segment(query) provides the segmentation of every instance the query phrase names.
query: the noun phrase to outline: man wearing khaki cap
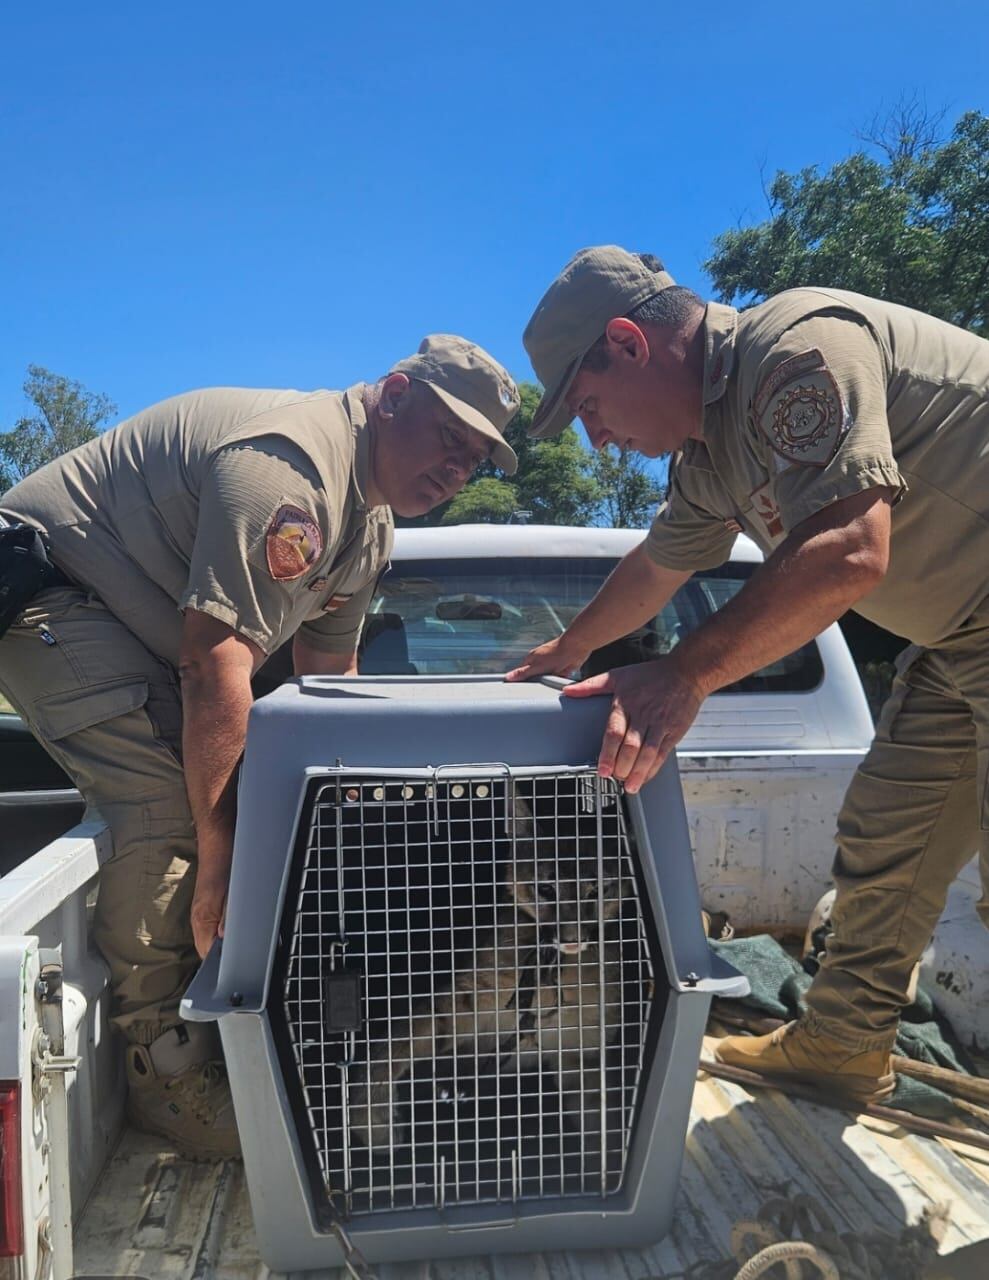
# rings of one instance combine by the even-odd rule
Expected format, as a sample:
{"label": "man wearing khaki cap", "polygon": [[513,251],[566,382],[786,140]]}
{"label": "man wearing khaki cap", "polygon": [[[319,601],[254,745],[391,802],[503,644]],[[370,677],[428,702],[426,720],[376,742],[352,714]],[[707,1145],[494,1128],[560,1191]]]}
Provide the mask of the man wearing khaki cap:
{"label": "man wearing khaki cap", "polygon": [[363,616],[393,543],[393,515],[418,516],[460,491],[477,464],[489,457],[510,474],[517,462],[502,433],[520,405],[516,387],[502,367],[477,346],[451,335],[434,335],[375,384],[356,384],[343,392],[210,389],[165,400],[29,476],[0,499],[0,516],[42,531],[52,567],[45,587],[28,600],[0,641],[0,687],[41,741],[103,814],[113,837],[113,857],[101,870],[94,936],[110,968],[114,1022],[126,1036],[131,1119],[194,1154],[230,1155],[238,1149],[228,1086],[205,1028],[178,1020],[179,997],[221,926],[231,860],[235,771],[244,746],[252,674],[290,636],[296,673],[352,673]]}
{"label": "man wearing khaki cap", "polygon": [[692,723],[704,696],[794,652],[849,608],[915,643],[904,653],[871,750],[851,783],[838,823],[837,895],[826,959],[808,994],[805,1017],[768,1037],[723,1039],[717,1055],[728,1063],[825,1084],[860,1102],[880,1099],[894,1087],[889,1055],[913,969],[941,913],[951,881],[982,841],[983,914],[989,906],[989,341],[908,308],[838,290],[795,288],[741,313],[677,288],[657,259],[604,246],[578,254],[542,298],[523,341],[547,392],[533,420],[533,435],[553,435],[579,415],[595,448],[612,443],[653,455],[672,451],[669,496],[643,543],[625,558],[595,598],[563,634],[534,650],[511,678],[572,671],[598,648],[650,620],[692,573],[724,562],[740,529],[762,546],[767,562],[729,603],[665,657],[567,687],[571,696],[610,693],[614,699],[598,767],[636,792],[655,772]]}

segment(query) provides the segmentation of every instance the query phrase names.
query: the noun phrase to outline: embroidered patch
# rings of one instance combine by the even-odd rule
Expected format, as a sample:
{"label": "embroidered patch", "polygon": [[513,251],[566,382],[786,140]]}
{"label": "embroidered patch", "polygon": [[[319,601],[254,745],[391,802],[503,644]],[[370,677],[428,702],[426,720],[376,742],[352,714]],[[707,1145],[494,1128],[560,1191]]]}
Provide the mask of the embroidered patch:
{"label": "embroidered patch", "polygon": [[736,533],[741,533],[743,528],[740,522],[734,518],[724,519],[724,526],[729,532]]}
{"label": "embroidered patch", "polygon": [[278,509],[270,524],[266,536],[266,558],[269,571],[275,580],[291,580],[299,577],[316,562],[322,553],[322,537],[317,523],[308,513],[293,505],[285,505]]}
{"label": "embroidered patch", "polygon": [[767,377],[754,398],[753,409],[760,428],[777,454],[790,462],[823,467],[832,460],[851,424],[846,413],[840,392],[820,350],[813,349],[784,361]]}
{"label": "embroidered patch", "polygon": [[311,592],[319,592],[325,589],[329,579],[325,577],[317,577],[310,582],[307,586],[307,590]]}
{"label": "embroidered patch", "polygon": [[345,605],[352,598],[351,595],[341,594],[334,594],[321,606],[322,613],[333,612]]}
{"label": "embroidered patch", "polygon": [[772,494],[771,482],[767,481],[749,495],[753,504],[752,521],[769,541],[775,541],[781,538],[785,532],[780,509]]}

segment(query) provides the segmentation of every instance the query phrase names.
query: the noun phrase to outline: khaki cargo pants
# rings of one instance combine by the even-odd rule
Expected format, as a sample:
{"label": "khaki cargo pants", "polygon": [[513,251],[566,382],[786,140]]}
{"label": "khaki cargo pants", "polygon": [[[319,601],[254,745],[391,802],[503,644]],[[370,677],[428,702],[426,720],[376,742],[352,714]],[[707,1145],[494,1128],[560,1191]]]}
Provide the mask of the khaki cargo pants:
{"label": "khaki cargo pants", "polygon": [[0,641],[0,689],[90,804],[98,807],[112,834],[113,856],[101,869],[93,937],[110,968],[114,1022],[132,1042],[148,1043],[179,1019],[178,1002],[198,963],[192,940],[190,917],[197,850],[181,764],[181,701],[175,670],[155,656],[95,597],[81,590],[59,588],[42,591]]}
{"label": "khaki cargo pants", "polygon": [[827,956],[806,997],[811,1021],[855,1048],[884,1048],[891,1042],[913,968],[930,939],[955,876],[977,851],[980,855],[983,891],[978,910],[989,926],[989,602],[984,602],[961,630],[934,649],[909,648],[901,657],[892,691],[882,711],[873,744],[850,785],[838,822],[838,852],[833,871],[837,890]]}

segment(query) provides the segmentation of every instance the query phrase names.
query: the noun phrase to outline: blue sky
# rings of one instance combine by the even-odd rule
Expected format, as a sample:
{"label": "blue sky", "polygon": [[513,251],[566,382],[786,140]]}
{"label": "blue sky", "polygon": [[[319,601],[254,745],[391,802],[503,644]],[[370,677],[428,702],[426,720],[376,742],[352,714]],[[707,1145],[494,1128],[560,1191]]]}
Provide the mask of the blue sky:
{"label": "blue sky", "polygon": [[674,6],[664,2],[447,4],[218,3],[21,4],[5,13],[0,36],[0,427],[22,413],[25,366],[34,361],[111,395],[123,416],[171,393],[208,384],[337,387],[378,375],[432,330],[458,331],[490,348],[519,378],[531,376],[519,335],[539,295],[573,250],[607,240],[660,254],[680,281],[706,291],[702,264],[718,231],[764,214],[761,175],[814,163],[827,166],[856,147],[855,132],[904,93],[917,93],[953,120],[965,109],[989,110],[989,7],[982,3],[855,3]]}

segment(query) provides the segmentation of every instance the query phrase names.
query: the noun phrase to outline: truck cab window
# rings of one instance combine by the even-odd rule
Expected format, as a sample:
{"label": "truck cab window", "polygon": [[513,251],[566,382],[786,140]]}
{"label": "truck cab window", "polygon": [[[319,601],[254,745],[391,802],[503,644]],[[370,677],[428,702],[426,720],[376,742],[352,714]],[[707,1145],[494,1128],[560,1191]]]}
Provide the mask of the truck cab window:
{"label": "truck cab window", "polygon": [[[597,591],[618,561],[609,557],[525,557],[509,558],[422,559],[396,561],[380,583],[365,628],[361,673],[500,674],[518,665],[532,647],[560,634]],[[590,656],[585,675],[667,654],[738,592],[757,565],[738,561],[696,574],[647,625]],[[814,689],[824,676],[816,643],[812,642],[721,692],[798,692]]]}

